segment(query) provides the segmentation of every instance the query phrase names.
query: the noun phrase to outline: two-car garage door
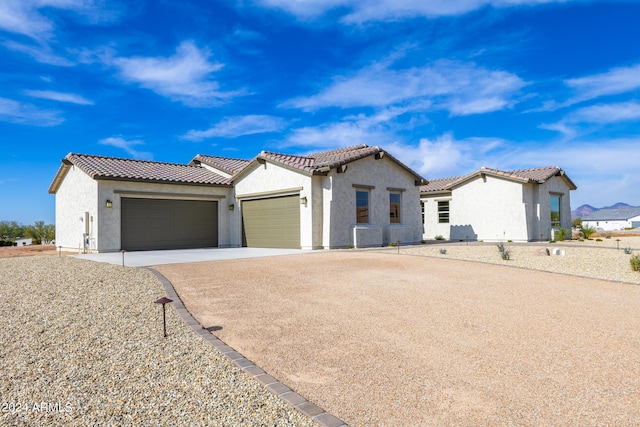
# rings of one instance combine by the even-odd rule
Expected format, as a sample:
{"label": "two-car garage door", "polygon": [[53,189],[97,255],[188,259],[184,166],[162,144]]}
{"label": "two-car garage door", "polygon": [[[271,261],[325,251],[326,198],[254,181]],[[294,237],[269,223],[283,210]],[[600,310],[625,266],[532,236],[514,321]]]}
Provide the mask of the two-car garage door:
{"label": "two-car garage door", "polygon": [[275,197],[251,200],[243,200],[242,205],[243,237],[243,245],[249,247],[282,248],[301,248],[300,233],[300,199],[298,194],[290,196]]}
{"label": "two-car garage door", "polygon": [[121,217],[121,245],[123,250],[150,250],[218,247],[218,201],[191,200],[148,199],[142,198],[122,198]]}

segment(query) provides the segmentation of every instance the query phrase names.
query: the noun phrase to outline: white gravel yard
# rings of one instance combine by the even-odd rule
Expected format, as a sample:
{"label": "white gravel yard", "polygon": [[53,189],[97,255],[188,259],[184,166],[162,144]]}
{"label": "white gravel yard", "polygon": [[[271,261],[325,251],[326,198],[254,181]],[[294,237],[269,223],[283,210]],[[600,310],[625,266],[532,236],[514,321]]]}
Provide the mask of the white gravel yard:
{"label": "white gravel yard", "polygon": [[153,302],[164,294],[156,277],[150,271],[55,256],[37,256],[0,259],[0,425],[56,426],[89,425],[115,425],[298,426],[315,425],[312,421],[278,399],[205,342],[185,325],[171,306],[167,310],[168,338],[162,336],[162,308]]}

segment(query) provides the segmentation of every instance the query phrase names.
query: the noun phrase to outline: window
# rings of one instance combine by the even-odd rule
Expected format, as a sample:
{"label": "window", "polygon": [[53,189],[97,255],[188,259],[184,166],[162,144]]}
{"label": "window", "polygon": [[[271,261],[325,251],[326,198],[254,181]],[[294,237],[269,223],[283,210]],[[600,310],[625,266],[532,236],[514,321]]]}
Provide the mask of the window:
{"label": "window", "polygon": [[356,224],[369,224],[369,190],[365,189],[356,189]]}
{"label": "window", "polygon": [[561,212],[560,208],[561,202],[561,196],[552,194],[550,196],[550,218],[552,227],[560,227],[561,223]]}
{"label": "window", "polygon": [[441,223],[449,223],[449,201],[438,201],[438,222]]}
{"label": "window", "polygon": [[401,193],[396,191],[395,192],[389,192],[390,221],[391,224],[401,224]]}

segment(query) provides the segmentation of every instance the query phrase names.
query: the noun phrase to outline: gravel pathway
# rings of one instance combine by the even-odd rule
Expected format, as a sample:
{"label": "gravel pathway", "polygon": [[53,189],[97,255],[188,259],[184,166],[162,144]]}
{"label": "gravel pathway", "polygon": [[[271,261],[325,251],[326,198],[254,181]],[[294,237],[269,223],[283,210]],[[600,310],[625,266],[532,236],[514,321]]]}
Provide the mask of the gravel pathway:
{"label": "gravel pathway", "polygon": [[205,342],[185,325],[171,306],[167,310],[168,338],[162,336],[162,308],[152,302],[165,294],[156,277],[147,270],[84,261],[67,257],[38,256],[0,259],[0,425],[71,425],[120,425],[293,426],[312,426],[313,422],[269,392]]}

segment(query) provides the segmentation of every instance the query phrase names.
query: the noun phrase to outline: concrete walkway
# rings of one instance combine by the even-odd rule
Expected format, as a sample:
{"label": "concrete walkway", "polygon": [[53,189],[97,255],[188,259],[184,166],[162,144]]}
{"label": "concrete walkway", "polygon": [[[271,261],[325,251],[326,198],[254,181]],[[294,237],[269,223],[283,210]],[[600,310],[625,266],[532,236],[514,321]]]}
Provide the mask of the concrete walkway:
{"label": "concrete walkway", "polygon": [[266,248],[246,248],[214,248],[175,250],[152,251],[145,251],[125,252],[124,255],[120,252],[115,252],[91,254],[82,254],[76,255],[77,258],[120,265],[139,267],[143,267],[168,264],[175,264],[210,261],[265,257],[296,254],[312,253],[312,250]]}

